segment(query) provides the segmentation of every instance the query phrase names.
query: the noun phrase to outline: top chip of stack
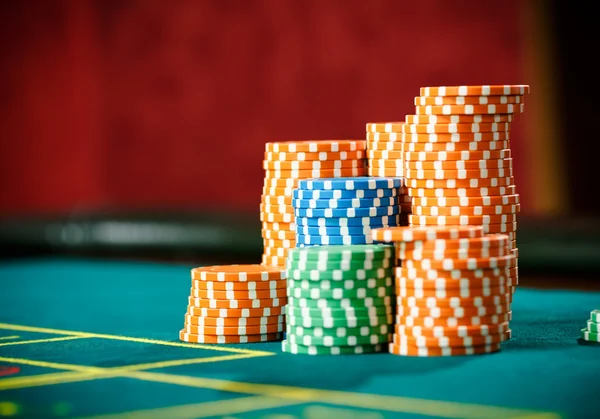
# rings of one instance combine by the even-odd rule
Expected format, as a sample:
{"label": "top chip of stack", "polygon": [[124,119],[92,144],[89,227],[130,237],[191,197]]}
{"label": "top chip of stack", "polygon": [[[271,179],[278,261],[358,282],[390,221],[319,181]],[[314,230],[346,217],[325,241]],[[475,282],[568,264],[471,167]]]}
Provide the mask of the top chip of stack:
{"label": "top chip of stack", "polygon": [[366,175],[365,140],[322,140],[315,141],[270,142],[266,144],[263,165],[265,176],[260,207],[264,248],[262,263],[266,265],[284,267],[289,249],[295,247],[296,235],[296,226],[292,202],[292,192],[297,186],[299,179],[324,177],[333,178]]}

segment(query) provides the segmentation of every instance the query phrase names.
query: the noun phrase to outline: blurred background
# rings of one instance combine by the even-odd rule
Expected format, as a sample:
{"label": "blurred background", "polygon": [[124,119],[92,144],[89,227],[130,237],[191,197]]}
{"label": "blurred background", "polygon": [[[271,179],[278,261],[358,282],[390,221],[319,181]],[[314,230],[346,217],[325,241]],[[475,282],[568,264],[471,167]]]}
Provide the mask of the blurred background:
{"label": "blurred background", "polygon": [[413,100],[422,86],[484,84],[530,84],[532,93],[525,98],[525,110],[512,125],[512,143],[517,189],[522,201],[518,237],[521,274],[571,273],[578,286],[589,284],[600,270],[599,178],[594,164],[600,148],[594,117],[596,70],[589,57],[595,46],[591,13],[562,1],[481,0],[218,0],[46,0],[0,2],[0,243],[3,257],[55,254],[171,260],[259,262],[262,249],[259,212],[264,144],[271,141],[364,138],[366,122],[397,121],[414,112]]}

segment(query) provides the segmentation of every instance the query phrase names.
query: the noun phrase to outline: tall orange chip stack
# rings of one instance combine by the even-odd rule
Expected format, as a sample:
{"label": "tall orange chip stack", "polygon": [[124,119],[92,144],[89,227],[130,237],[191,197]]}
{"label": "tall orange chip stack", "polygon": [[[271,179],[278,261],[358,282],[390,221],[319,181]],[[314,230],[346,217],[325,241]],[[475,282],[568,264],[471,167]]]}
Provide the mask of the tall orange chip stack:
{"label": "tall orange chip stack", "polygon": [[366,145],[364,140],[319,140],[309,141],[271,142],[266,144],[263,166],[265,174],[260,207],[260,217],[262,224],[263,251],[262,264],[285,268],[288,251],[296,246],[296,228],[293,204],[292,206],[293,191],[297,186],[298,180],[313,178],[332,178],[366,176]]}
{"label": "tall orange chip stack", "polygon": [[[503,233],[509,237],[511,254],[518,255],[516,243],[517,215],[520,209],[519,196],[516,192],[510,146],[510,126],[515,114],[524,112],[523,97],[530,92],[529,85],[497,85],[493,86],[470,86],[424,87],[419,90],[421,96],[415,97],[416,115],[407,115],[402,135],[405,176],[408,193],[412,199],[412,213],[409,217],[409,225],[414,226],[452,226],[475,225],[483,226],[484,233]],[[510,272],[514,285],[518,282],[518,269],[515,265]],[[511,291],[516,291],[513,284]]]}
{"label": "tall orange chip stack", "polygon": [[[391,177],[404,178],[403,149],[403,144],[401,140],[403,122],[390,122],[386,123],[367,123],[366,128],[366,140],[368,163],[368,172],[369,176],[378,177]],[[400,204],[401,209],[400,216],[399,225],[404,226],[408,225],[408,216],[411,212],[411,201],[404,184],[399,190]]]}

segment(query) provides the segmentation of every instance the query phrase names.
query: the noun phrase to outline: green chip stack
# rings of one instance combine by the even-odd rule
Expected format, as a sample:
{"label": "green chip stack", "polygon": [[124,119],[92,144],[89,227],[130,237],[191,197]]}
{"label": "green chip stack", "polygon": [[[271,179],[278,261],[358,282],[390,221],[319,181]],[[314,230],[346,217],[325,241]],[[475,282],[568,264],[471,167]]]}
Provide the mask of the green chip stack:
{"label": "green chip stack", "polygon": [[587,322],[587,327],[582,329],[581,330],[581,336],[579,340],[579,344],[593,345],[600,346],[600,309],[596,309],[591,311],[590,318]]}
{"label": "green chip stack", "polygon": [[394,312],[394,248],[390,245],[334,245],[297,248],[290,249],[286,263],[288,303],[286,307],[286,338],[282,343],[282,350],[287,353],[318,355],[323,354],[336,355],[380,352],[385,350],[393,332]]}

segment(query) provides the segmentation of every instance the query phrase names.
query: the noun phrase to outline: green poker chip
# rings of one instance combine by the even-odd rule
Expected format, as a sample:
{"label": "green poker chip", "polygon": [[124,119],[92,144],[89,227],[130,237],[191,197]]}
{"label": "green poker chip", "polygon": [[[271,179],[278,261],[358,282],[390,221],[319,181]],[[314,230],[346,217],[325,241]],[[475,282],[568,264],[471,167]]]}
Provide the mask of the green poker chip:
{"label": "green poker chip", "polygon": [[351,316],[343,317],[324,317],[320,318],[314,317],[304,317],[289,315],[286,316],[286,322],[288,326],[295,326],[307,328],[314,328],[318,327],[323,328],[335,328],[339,327],[354,328],[361,326],[376,327],[374,326],[390,325],[394,325],[394,318],[393,314],[389,314],[385,315],[378,315],[358,317]]}
{"label": "green poker chip", "polygon": [[383,352],[387,350],[387,345],[367,345],[345,346],[333,346],[329,347],[317,346],[307,346],[299,344],[295,344],[291,343],[287,340],[282,340],[282,351],[286,353],[312,355],[343,355],[362,354]]}
{"label": "green poker chip", "polygon": [[590,312],[590,320],[597,323],[600,323],[600,309],[596,309]]}
{"label": "green poker chip", "polygon": [[327,336],[320,337],[316,336],[302,335],[301,336],[291,333],[286,333],[286,339],[292,344],[308,346],[324,346],[328,347],[335,346],[346,346],[369,345],[374,345],[388,343],[391,341],[391,334],[379,334],[351,336],[350,335],[341,337]]}
{"label": "green poker chip", "polygon": [[394,277],[394,268],[380,268],[371,270],[358,269],[353,271],[332,270],[328,271],[308,270],[301,270],[297,269],[291,270],[286,270],[287,278],[297,280],[310,280],[314,281],[329,280],[339,281],[348,279],[352,280],[356,280],[379,279],[389,277]]}
{"label": "green poker chip", "polygon": [[339,280],[341,281],[327,280],[316,281],[308,280],[299,280],[287,279],[288,288],[293,289],[311,290],[315,289],[322,290],[351,290],[360,288],[369,289],[384,287],[393,287],[395,280],[393,277],[386,277],[386,278],[359,280]]}
{"label": "green poker chip", "polygon": [[310,289],[306,289],[290,287],[287,288],[287,295],[294,298],[315,299],[323,299],[338,300],[347,298],[354,299],[361,299],[369,297],[377,297],[381,298],[387,296],[394,296],[394,288],[391,286],[383,286],[385,287],[367,288],[361,288],[347,289],[339,288],[331,290],[323,290],[319,288]]}
{"label": "green poker chip", "polygon": [[600,333],[600,323],[595,322],[590,320],[588,320],[587,323],[587,330],[594,333]]}
{"label": "green poker chip", "polygon": [[383,244],[365,244],[363,245],[337,245],[315,246],[296,248],[289,249],[288,260],[297,261],[309,260],[322,261],[324,262],[333,260],[340,261],[355,261],[378,260],[394,257],[394,246]]}
{"label": "green poker chip", "polygon": [[288,257],[286,265],[286,270],[292,270],[296,269],[303,270],[332,271],[330,270],[352,271],[360,269],[369,270],[381,268],[394,268],[394,260],[391,258],[386,258],[374,260],[362,260],[358,261],[346,260],[327,260],[323,261],[302,259],[304,260],[294,260]]}
{"label": "green poker chip", "polygon": [[326,299],[296,298],[288,295],[288,305],[293,307],[322,308],[354,308],[373,307],[390,306],[395,302],[392,296],[378,297],[356,298],[355,299],[347,298],[337,300],[331,299]]}
{"label": "green poker chip", "polygon": [[394,326],[386,324],[375,326],[365,326],[361,325],[356,327],[349,327],[341,326],[333,328],[311,327],[295,326],[287,324],[286,333],[295,335],[296,336],[327,337],[341,338],[351,336],[359,336],[386,335],[393,333]]}
{"label": "green poker chip", "polygon": [[285,307],[286,315],[300,317],[317,318],[336,318],[359,317],[366,317],[388,315],[393,314],[393,306],[364,307],[358,308],[353,307],[349,308],[319,308],[295,307],[288,303]]}
{"label": "green poker chip", "polygon": [[587,341],[600,343],[600,334],[598,333],[591,332],[586,328],[582,329],[581,330],[581,338]]}

